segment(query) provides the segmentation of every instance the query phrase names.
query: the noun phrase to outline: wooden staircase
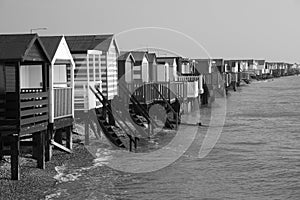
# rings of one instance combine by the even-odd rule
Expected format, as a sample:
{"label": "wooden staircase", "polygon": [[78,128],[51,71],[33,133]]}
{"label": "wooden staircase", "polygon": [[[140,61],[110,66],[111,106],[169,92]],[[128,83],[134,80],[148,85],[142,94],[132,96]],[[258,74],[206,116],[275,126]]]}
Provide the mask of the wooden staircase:
{"label": "wooden staircase", "polygon": [[118,147],[122,148],[126,148],[122,141],[119,137],[115,132],[113,129],[112,125],[110,125],[107,121],[107,119],[102,116],[99,112],[100,111],[96,110],[97,118],[101,128],[103,131],[103,132],[107,139],[108,138],[111,143]]}
{"label": "wooden staircase", "polygon": [[[113,117],[115,121],[118,126],[127,137],[129,140],[129,150],[132,151],[132,146],[133,144],[136,149],[137,145],[137,141],[140,139],[137,136],[136,132],[132,127],[128,126],[127,122],[125,121],[123,117],[121,117],[119,113],[115,112],[113,108],[110,103],[102,93],[97,87],[94,88],[90,87],[91,90],[99,101],[100,101],[103,106],[104,109],[107,114]],[[109,123],[106,117],[106,113],[104,116],[100,111],[96,109],[96,113],[97,119],[103,132],[103,133],[110,142],[115,146],[121,148],[126,148],[126,146],[114,129],[113,130],[114,125],[110,124]]]}

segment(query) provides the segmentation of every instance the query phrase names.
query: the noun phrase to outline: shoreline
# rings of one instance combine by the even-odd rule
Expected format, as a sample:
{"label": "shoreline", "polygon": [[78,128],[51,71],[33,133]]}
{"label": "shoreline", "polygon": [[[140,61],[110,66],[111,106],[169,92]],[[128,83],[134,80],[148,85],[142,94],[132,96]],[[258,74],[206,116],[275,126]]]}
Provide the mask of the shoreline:
{"label": "shoreline", "polygon": [[[20,158],[21,178],[19,181],[10,180],[10,166],[9,161],[1,161],[0,164],[0,199],[6,200],[11,199],[44,199],[46,196],[48,191],[52,189],[53,186],[60,182],[54,177],[58,175],[57,167],[65,165],[69,163],[77,163],[83,167],[92,165],[94,158],[81,143],[74,143],[73,150],[73,154],[67,154],[63,152],[56,150],[53,151],[53,157],[51,161],[47,162],[46,166],[44,170],[36,168],[36,161],[30,158],[27,158],[22,155]],[[8,160],[7,157],[4,159]]]}

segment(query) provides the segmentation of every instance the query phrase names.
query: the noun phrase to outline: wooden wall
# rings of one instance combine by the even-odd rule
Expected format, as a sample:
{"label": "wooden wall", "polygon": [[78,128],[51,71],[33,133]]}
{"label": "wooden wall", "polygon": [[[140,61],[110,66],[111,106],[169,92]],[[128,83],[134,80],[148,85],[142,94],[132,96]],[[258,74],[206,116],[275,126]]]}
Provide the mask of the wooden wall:
{"label": "wooden wall", "polygon": [[116,94],[117,96],[118,72],[118,67],[117,63],[118,53],[116,43],[112,42],[108,51],[109,52],[102,52],[101,59],[101,71],[102,77],[101,75],[102,83],[102,90],[104,95],[107,96],[108,100],[114,99],[113,98]]}

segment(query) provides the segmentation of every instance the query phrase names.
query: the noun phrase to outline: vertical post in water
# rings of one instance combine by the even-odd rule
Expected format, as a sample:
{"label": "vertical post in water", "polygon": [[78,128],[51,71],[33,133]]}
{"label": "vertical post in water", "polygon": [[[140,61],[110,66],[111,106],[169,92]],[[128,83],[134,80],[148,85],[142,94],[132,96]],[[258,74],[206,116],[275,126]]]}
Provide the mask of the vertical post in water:
{"label": "vertical post in water", "polygon": [[66,147],[70,150],[72,150],[72,126],[68,126],[70,127],[67,127],[66,134]]}
{"label": "vertical post in water", "polygon": [[19,155],[20,148],[19,139],[19,135],[17,134],[13,134],[10,139],[11,151],[10,149],[11,155],[11,179],[14,180],[19,180],[20,178]]}
{"label": "vertical post in water", "polygon": [[38,149],[37,156],[37,167],[41,169],[45,169],[45,137],[46,131],[42,131],[36,134],[37,136],[37,151]]}
{"label": "vertical post in water", "polygon": [[90,111],[88,111],[86,115],[84,116],[86,116],[85,119],[85,145],[89,145],[89,131],[90,117]]}

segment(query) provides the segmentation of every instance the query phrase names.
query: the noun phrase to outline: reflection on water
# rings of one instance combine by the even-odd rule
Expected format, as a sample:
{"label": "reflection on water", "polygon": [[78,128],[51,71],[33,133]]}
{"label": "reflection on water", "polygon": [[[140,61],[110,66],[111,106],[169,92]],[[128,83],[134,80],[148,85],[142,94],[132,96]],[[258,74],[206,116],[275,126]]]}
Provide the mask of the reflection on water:
{"label": "reflection on water", "polygon": [[[110,151],[104,148],[97,150],[105,155],[98,158],[88,167],[84,168],[76,167],[76,162],[70,165],[58,167],[58,174],[56,178],[61,181],[56,184],[48,198],[59,199],[154,199],[300,199],[300,104],[300,78],[295,76],[280,78],[273,81],[257,82],[242,87],[236,92],[232,92],[227,101],[227,114],[225,124],[221,136],[213,150],[205,158],[199,159],[198,154],[200,146],[206,133],[207,127],[201,127],[200,131],[192,145],[182,157],[169,166],[155,172],[140,174],[134,174],[122,172],[111,169],[104,165],[110,158]],[[202,124],[208,124],[210,111],[208,107],[201,110]]]}

